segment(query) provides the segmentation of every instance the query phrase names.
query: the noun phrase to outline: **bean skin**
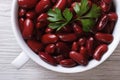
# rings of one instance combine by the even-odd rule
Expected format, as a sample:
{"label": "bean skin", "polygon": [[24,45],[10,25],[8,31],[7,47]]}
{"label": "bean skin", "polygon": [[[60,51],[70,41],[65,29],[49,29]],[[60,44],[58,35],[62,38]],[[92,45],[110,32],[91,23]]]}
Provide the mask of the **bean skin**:
{"label": "bean skin", "polygon": [[30,48],[35,52],[37,53],[42,50],[43,50],[43,47],[42,43],[39,42],[35,40],[27,40],[27,43]]}
{"label": "bean skin", "polygon": [[60,65],[64,67],[73,67],[77,65],[76,62],[71,59],[64,59],[66,60],[62,60],[60,61]]}
{"label": "bean skin", "polygon": [[101,0],[107,4],[111,4],[112,0]]}
{"label": "bean skin", "polygon": [[24,23],[25,19],[24,18],[20,18],[19,21],[19,26],[22,33],[24,29]]}
{"label": "bean skin", "polygon": [[55,43],[58,41],[58,37],[54,34],[44,34],[42,37],[42,41],[44,44]]}
{"label": "bean skin", "polygon": [[33,11],[30,11],[26,13],[26,17],[30,19],[35,19],[36,15],[37,14]]}
{"label": "bean skin", "polygon": [[71,42],[77,39],[77,36],[74,34],[70,34],[72,33],[68,34],[62,34],[58,35],[61,41],[70,42]]}
{"label": "bean skin", "polygon": [[79,46],[84,46],[86,42],[86,38],[80,38],[78,41]]}
{"label": "bean skin", "polygon": [[18,15],[20,16],[18,17],[24,17],[26,13],[26,10],[22,8],[20,8],[19,11]]}
{"label": "bean skin", "polygon": [[91,37],[86,41],[86,47],[88,54],[90,57],[93,56],[93,51],[94,39],[95,38]]}
{"label": "bean skin", "polygon": [[81,46],[80,49],[80,54],[84,56],[86,58],[90,57],[89,56],[87,53],[87,49],[83,46]]}
{"label": "bean skin", "polygon": [[52,29],[48,27],[47,27],[45,31],[47,33],[52,33],[53,31],[53,29]]}
{"label": "bean skin", "polygon": [[95,34],[95,37],[98,41],[109,44],[110,43],[113,41],[113,37],[112,34],[100,33],[99,32]]}
{"label": "bean skin", "polygon": [[94,53],[94,54],[93,58],[99,61],[102,57],[103,55],[103,53],[104,55],[106,51],[107,53],[108,47],[106,44],[101,44],[101,45],[97,47]]}
{"label": "bean skin", "polygon": [[78,46],[77,42],[73,42],[72,47],[72,51],[78,51],[79,46]]}
{"label": "bean skin", "polygon": [[37,0],[18,0],[18,5],[23,8],[29,9],[35,7],[36,3],[37,5]]}
{"label": "bean skin", "polygon": [[56,60],[54,59],[56,58],[54,58],[48,54],[47,54],[43,52],[39,52],[39,54],[40,58],[49,64],[50,64],[54,66],[58,65],[57,64]]}
{"label": "bean skin", "polygon": [[73,27],[75,33],[79,35],[81,35],[83,32],[82,28],[78,25],[76,24],[74,24]]}
{"label": "bean skin", "polygon": [[62,10],[64,10],[67,4],[67,0],[58,0],[58,1],[53,8],[53,9],[58,8]]}
{"label": "bean skin", "polygon": [[50,44],[46,46],[45,51],[46,53],[53,54],[55,51],[56,46],[54,44]]}
{"label": "bean skin", "polygon": [[65,59],[63,55],[59,55],[54,57],[56,59],[57,63],[61,63],[59,62]]}
{"label": "bean skin", "polygon": [[112,21],[117,21],[118,17],[116,13],[114,12],[112,12],[108,14],[109,20]]}
{"label": "bean skin", "polygon": [[40,0],[36,6],[35,11],[37,11],[35,12],[39,14],[44,12],[48,10],[51,6],[51,1],[49,0]]}
{"label": "bean skin", "polygon": [[31,38],[33,34],[34,24],[32,20],[28,19],[27,18],[24,22],[24,29],[22,34],[25,40],[26,39],[30,39]]}
{"label": "bean skin", "polygon": [[79,64],[85,66],[88,64],[88,60],[82,55],[74,51],[71,51],[69,54],[70,58],[77,62]]}
{"label": "bean skin", "polygon": [[101,9],[104,13],[108,12],[110,9],[111,4],[106,4],[105,2],[101,1],[100,5]]}
{"label": "bean skin", "polygon": [[39,15],[37,19],[38,22],[45,21],[47,20],[48,16],[46,13],[43,13]]}
{"label": "bean skin", "polygon": [[97,28],[98,31],[101,31],[106,25],[108,21],[108,16],[107,15],[103,15],[98,23]]}

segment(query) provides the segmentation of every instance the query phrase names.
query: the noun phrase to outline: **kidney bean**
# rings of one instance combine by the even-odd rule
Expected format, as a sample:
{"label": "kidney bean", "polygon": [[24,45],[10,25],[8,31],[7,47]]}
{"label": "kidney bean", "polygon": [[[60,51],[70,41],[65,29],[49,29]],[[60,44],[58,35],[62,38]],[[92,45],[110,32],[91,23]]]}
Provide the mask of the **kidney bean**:
{"label": "kidney bean", "polygon": [[104,3],[106,2],[101,1],[100,5],[101,9],[104,13],[108,12],[110,10],[110,6],[112,5],[108,4]]}
{"label": "kidney bean", "polygon": [[36,30],[34,34],[36,40],[40,41],[43,33],[42,34],[42,30]]}
{"label": "kidney bean", "polygon": [[45,21],[47,20],[48,16],[46,13],[43,13],[39,15],[37,19],[38,22]]}
{"label": "kidney bean", "polygon": [[45,34],[41,37],[43,38],[41,39],[44,44],[55,43],[58,41],[58,37],[54,34]]}
{"label": "kidney bean", "polygon": [[52,29],[48,27],[47,27],[45,31],[47,33],[52,33],[53,31],[53,29]]}
{"label": "kidney bean", "polygon": [[112,12],[108,14],[109,20],[112,21],[117,21],[118,17],[116,13],[114,12]]}
{"label": "kidney bean", "polygon": [[26,13],[26,10],[22,8],[20,8],[18,13],[19,17],[24,17]]}
{"label": "kidney bean", "polygon": [[27,9],[35,7],[35,6],[37,2],[37,0],[18,0],[18,5],[23,8],[27,8]]}
{"label": "kidney bean", "polygon": [[113,31],[115,26],[115,22],[111,21],[109,23],[108,21],[107,27],[104,29],[106,33],[111,34],[112,34]]}
{"label": "kidney bean", "polygon": [[54,44],[50,44],[46,46],[45,51],[46,52],[50,54],[53,54],[55,51],[56,46]]}
{"label": "kidney bean", "polygon": [[64,10],[67,4],[67,0],[58,0],[54,7],[53,8],[53,9],[58,8],[62,10]]}
{"label": "kidney bean", "polygon": [[24,23],[25,19],[24,18],[20,18],[19,21],[19,26],[22,33],[24,29]]}
{"label": "kidney bean", "polygon": [[95,34],[95,37],[98,41],[103,42],[108,44],[112,42],[113,41],[113,37],[112,34],[100,33],[99,32]]}
{"label": "kidney bean", "polygon": [[33,11],[29,11],[26,13],[26,17],[30,19],[35,19],[36,15],[37,14]]}
{"label": "kidney bean", "polygon": [[36,27],[37,29],[41,29],[47,26],[45,25],[47,24],[44,20],[43,22],[38,22],[36,23]]}
{"label": "kidney bean", "polygon": [[86,42],[86,38],[80,38],[78,41],[79,46],[84,46]]}
{"label": "kidney bean", "polygon": [[71,59],[67,59],[60,61],[60,65],[64,67],[73,67],[77,65],[77,63]]}
{"label": "kidney bean", "polygon": [[54,57],[56,59],[57,63],[61,63],[59,62],[62,61],[64,59],[65,59],[63,55],[59,55]]}
{"label": "kidney bean", "polygon": [[54,5],[57,1],[58,0],[51,0],[51,1]]}
{"label": "kidney bean", "polygon": [[86,58],[90,57],[89,56],[87,53],[87,49],[83,46],[81,46],[80,49],[80,54],[84,56]]}
{"label": "kidney bean", "polygon": [[48,54],[47,54],[43,52],[39,52],[39,54],[40,58],[49,64],[50,64],[54,66],[58,65],[57,64],[56,60],[54,59],[56,58],[54,58]]}
{"label": "kidney bean", "polygon": [[74,0],[67,0],[68,7],[70,7],[73,1]]}
{"label": "kidney bean", "polygon": [[108,16],[107,15],[103,15],[97,25],[97,30],[99,31],[103,29],[106,25],[108,22]]}
{"label": "kidney bean", "polygon": [[78,47],[79,47],[77,43],[78,42],[73,42],[72,47],[72,49],[70,50],[74,51],[78,51]]}
{"label": "kidney bean", "polygon": [[39,14],[44,12],[48,10],[51,6],[51,1],[49,0],[40,0],[36,6],[35,10],[37,14],[38,12]]}
{"label": "kidney bean", "polygon": [[82,28],[78,25],[75,23],[73,26],[74,32],[79,35],[81,35],[83,32]]}
{"label": "kidney bean", "polygon": [[77,62],[79,64],[85,66],[88,64],[88,60],[82,55],[74,51],[71,51],[69,54],[70,58]]}
{"label": "kidney bean", "polygon": [[56,45],[56,52],[59,53],[68,53],[70,49],[68,48],[70,47],[66,46],[68,45],[63,42],[57,42]]}
{"label": "kidney bean", "polygon": [[57,32],[64,33],[70,33],[74,30],[73,29],[70,25],[66,25],[68,26],[64,26],[60,31]]}
{"label": "kidney bean", "polygon": [[97,47],[94,53],[94,54],[93,58],[99,61],[102,57],[105,52],[107,52],[108,48],[109,47],[105,44],[101,44],[101,45]]}
{"label": "kidney bean", "polygon": [[24,29],[22,34],[24,38],[24,39],[28,39],[32,37],[33,33],[34,25],[33,21],[29,19],[26,19],[24,22]]}
{"label": "kidney bean", "polygon": [[37,53],[42,50],[43,50],[43,47],[42,43],[39,42],[35,40],[27,40],[27,43],[30,48],[35,52]]}
{"label": "kidney bean", "polygon": [[86,47],[88,54],[90,57],[93,56],[93,49],[94,43],[94,39],[95,38],[91,37],[86,41]]}
{"label": "kidney bean", "polygon": [[111,4],[112,0],[101,0],[107,4]]}
{"label": "kidney bean", "polygon": [[59,37],[61,41],[70,42],[74,41],[78,38],[77,37],[75,34],[72,33],[68,34],[61,34],[57,36]]}

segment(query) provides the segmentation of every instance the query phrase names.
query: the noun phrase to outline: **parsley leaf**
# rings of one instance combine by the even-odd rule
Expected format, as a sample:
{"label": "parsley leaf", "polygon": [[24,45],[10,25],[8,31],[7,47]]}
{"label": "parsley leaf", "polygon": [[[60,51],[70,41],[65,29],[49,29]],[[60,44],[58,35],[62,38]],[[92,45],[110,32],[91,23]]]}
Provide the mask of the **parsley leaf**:
{"label": "parsley leaf", "polygon": [[53,10],[50,9],[48,12],[48,17],[49,15],[48,20],[50,23],[48,26],[53,29],[56,29],[58,31],[59,30],[70,22],[73,16],[73,15],[70,11],[70,10],[66,8],[63,12],[59,9],[57,8]]}
{"label": "parsley leaf", "polygon": [[95,22],[94,20],[98,18],[100,15],[100,7],[99,7],[95,4],[93,2],[91,9],[88,4],[88,0],[81,0],[81,4],[77,3],[76,4],[74,8],[75,11],[77,15],[78,16],[76,20],[79,20],[82,24],[83,31],[88,32],[92,29],[93,26],[94,28]]}

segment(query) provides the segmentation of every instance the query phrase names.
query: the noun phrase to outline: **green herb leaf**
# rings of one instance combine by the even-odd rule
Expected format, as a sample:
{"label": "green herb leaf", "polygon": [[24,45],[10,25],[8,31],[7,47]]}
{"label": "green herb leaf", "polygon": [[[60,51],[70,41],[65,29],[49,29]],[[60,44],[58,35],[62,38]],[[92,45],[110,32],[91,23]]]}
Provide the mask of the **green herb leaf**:
{"label": "green herb leaf", "polygon": [[49,15],[48,20],[50,23],[48,26],[53,29],[56,29],[58,31],[59,30],[70,22],[73,16],[73,15],[70,11],[70,10],[66,8],[63,12],[62,14],[62,11],[59,9],[57,8],[53,10],[49,10],[48,13],[48,17]]}
{"label": "green herb leaf", "polygon": [[96,5],[94,3],[91,9],[88,14],[87,14],[83,17],[92,18],[98,18],[100,15],[100,7],[99,7]]}
{"label": "green herb leaf", "polygon": [[93,19],[97,19],[100,15],[100,10],[101,12],[100,8],[101,7],[99,7],[95,4],[93,2],[91,9],[88,4],[88,0],[81,0],[81,4],[77,3],[76,4],[74,8],[75,11],[77,15],[78,16],[76,20],[78,20],[82,23],[83,31],[88,32],[92,29],[93,26],[94,28],[95,22]]}
{"label": "green herb leaf", "polygon": [[81,21],[83,28],[83,29],[85,32],[89,32],[94,25],[95,23],[96,22],[92,19],[82,19]]}

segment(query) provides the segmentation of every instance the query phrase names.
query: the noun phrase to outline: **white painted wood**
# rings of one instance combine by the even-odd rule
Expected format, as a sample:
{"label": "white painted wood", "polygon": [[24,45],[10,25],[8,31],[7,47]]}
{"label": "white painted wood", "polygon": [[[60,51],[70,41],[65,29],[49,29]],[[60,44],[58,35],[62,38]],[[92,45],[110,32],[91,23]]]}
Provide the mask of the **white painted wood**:
{"label": "white painted wood", "polygon": [[11,6],[12,0],[0,0],[0,80],[120,80],[120,43],[119,45],[110,58],[101,65],[97,67],[96,68],[86,72],[73,74],[64,74],[53,72],[43,68],[35,63],[31,60],[25,65],[22,69],[18,70],[10,64],[19,54],[22,50],[21,49],[17,43],[14,36],[12,31],[10,18]]}

